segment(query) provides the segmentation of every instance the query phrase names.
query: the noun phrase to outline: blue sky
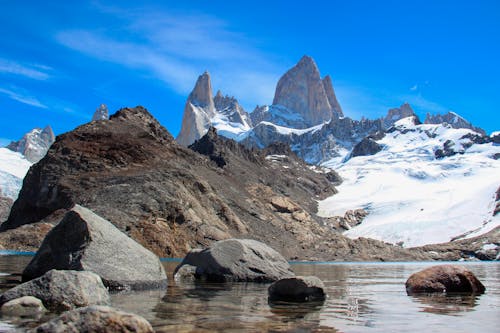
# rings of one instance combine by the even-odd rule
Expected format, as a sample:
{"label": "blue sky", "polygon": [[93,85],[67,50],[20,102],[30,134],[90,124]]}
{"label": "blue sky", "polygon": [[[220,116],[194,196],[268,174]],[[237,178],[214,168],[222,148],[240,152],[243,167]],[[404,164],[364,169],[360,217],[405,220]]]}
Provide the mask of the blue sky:
{"label": "blue sky", "polygon": [[144,105],[174,135],[178,134],[185,100],[200,73],[207,70],[211,73],[213,87],[238,98],[247,111],[252,111],[256,104],[271,104],[278,78],[305,54],[315,58],[322,75],[330,74],[345,114],[356,119],[381,117],[391,108],[408,101],[423,118],[426,112],[441,113],[452,110],[489,132],[500,129],[500,121],[497,97],[500,90],[500,6],[498,1],[203,1],[143,1],[140,5],[135,1],[48,2],[30,1],[0,1],[0,34],[1,38],[0,59],[0,142],[18,138],[29,129],[49,124],[60,134],[88,121],[99,104],[106,103],[112,113],[122,107]]}

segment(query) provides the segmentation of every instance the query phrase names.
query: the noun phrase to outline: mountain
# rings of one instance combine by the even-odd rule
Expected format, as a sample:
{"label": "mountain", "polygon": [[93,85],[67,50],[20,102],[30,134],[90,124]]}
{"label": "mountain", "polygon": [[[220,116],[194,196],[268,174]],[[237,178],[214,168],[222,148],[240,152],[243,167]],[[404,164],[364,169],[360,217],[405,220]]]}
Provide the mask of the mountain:
{"label": "mountain", "polygon": [[232,237],[251,238],[265,242],[291,259],[354,260],[377,260],[384,257],[399,260],[430,259],[429,255],[421,251],[411,251],[370,240],[351,240],[329,229],[324,219],[316,215],[317,201],[337,192],[329,179],[336,179],[335,175],[319,167],[313,169],[292,153],[286,145],[273,145],[265,150],[249,149],[234,141],[219,136],[214,128],[188,148],[178,144],[168,132],[142,107],[123,109],[112,115],[108,121],[90,122],[59,136],[45,157],[31,168],[24,181],[22,190],[14,204],[8,219],[1,226],[0,240],[9,238],[9,233],[22,229],[27,236],[35,229],[33,237],[39,235],[38,222],[56,223],[62,214],[77,203],[95,211],[146,247],[163,257],[180,257],[193,248],[207,246],[214,241]]}
{"label": "mountain", "polygon": [[408,247],[447,242],[480,235],[500,226],[500,215],[494,215],[496,193],[500,186],[500,160],[500,146],[494,143],[492,138],[485,137],[471,129],[455,128],[450,124],[422,124],[412,116],[400,120],[384,134],[369,140],[380,148],[359,156],[354,156],[340,163],[334,160],[323,164],[336,170],[343,177],[343,182],[338,188],[339,193],[319,203],[319,214],[324,217],[344,215],[346,211],[361,208],[368,212],[367,217],[358,225],[345,232],[345,235],[352,238],[367,237]]}
{"label": "mountain", "polygon": [[92,120],[92,121],[101,120],[105,120],[109,119],[109,114],[107,106],[105,104],[101,104],[96,110],[93,115]]}
{"label": "mountain", "polygon": [[25,156],[31,163],[35,163],[39,161],[46,153],[50,146],[55,140],[55,136],[51,127],[47,126],[44,128],[35,128],[29,132],[24,135],[22,139],[18,141],[12,142],[5,148],[7,148],[15,152],[18,152]]}
{"label": "mountain", "polygon": [[425,124],[441,124],[446,123],[457,129],[461,128],[470,129],[474,131],[483,135],[486,135],[485,131],[482,129],[474,126],[468,121],[459,115],[455,113],[450,111],[445,114],[440,114],[432,115],[428,112],[424,121]]}
{"label": "mountain", "polygon": [[176,139],[182,146],[187,146],[203,136],[208,130],[212,126],[216,127],[222,135],[231,138],[236,138],[240,134],[250,129],[251,121],[249,116],[234,97],[224,96],[218,91],[216,97],[213,96],[212,87],[209,73],[205,71],[198,79],[193,90],[190,94],[185,105],[182,123],[181,130]]}

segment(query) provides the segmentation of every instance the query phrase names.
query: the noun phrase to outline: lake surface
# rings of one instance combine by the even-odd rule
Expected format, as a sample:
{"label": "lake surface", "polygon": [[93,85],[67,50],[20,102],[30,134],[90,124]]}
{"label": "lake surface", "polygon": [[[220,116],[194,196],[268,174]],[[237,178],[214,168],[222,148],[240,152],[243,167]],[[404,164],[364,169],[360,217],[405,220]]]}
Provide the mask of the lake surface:
{"label": "lake surface", "polygon": [[[171,275],[178,262],[166,261],[165,266],[169,275],[168,291],[112,294],[112,306],[141,315],[151,322],[157,332],[444,332],[500,332],[500,262],[454,263],[467,266],[483,282],[487,290],[485,294],[476,296],[464,295],[446,296],[442,295],[411,297],[406,295],[404,284],[410,274],[437,263],[299,263],[291,265],[297,275],[316,275],[325,282],[328,299],[322,304],[296,305],[285,304],[269,306],[267,299],[267,284],[242,283],[220,284],[175,284]],[[0,256],[0,281],[0,288],[5,289],[18,283],[22,270],[31,258],[26,256]],[[10,322],[6,317],[0,320],[0,332],[11,324],[27,324]]]}

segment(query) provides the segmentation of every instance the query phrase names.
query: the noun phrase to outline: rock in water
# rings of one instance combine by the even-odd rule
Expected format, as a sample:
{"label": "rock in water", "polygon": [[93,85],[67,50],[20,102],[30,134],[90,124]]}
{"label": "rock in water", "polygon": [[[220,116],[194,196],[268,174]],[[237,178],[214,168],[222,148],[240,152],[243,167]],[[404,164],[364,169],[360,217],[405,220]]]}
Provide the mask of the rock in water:
{"label": "rock in water", "polygon": [[484,285],[478,280],[472,272],[461,266],[453,265],[437,265],[412,274],[406,282],[406,290],[408,294],[436,292],[458,292],[479,293],[483,293],[485,289]]}
{"label": "rock in water", "polygon": [[71,271],[67,270],[63,271],[51,270],[39,278],[23,283],[7,291],[0,296],[0,304],[4,304],[12,300],[25,296],[32,296],[40,299],[49,310],[56,311],[63,311],[89,305],[107,305],[110,301],[108,291],[104,286],[100,277],[94,273],[90,272]]}
{"label": "rock in water", "polygon": [[76,333],[81,332],[89,332],[112,333],[119,332],[126,333],[130,332],[141,333],[153,333],[154,331],[150,324],[147,320],[140,316],[116,310],[106,306],[89,306],[66,312],[48,322],[41,325],[29,332],[38,333],[72,332]]}
{"label": "rock in water", "polygon": [[297,276],[297,277],[282,279],[271,284],[268,289],[269,301],[288,301],[295,302],[318,301],[323,301],[326,297],[324,289],[325,288],[323,282],[318,278],[314,276]]}
{"label": "rock in water", "polygon": [[164,288],[167,284],[167,278],[162,265],[158,257],[121,232],[109,222],[83,207],[76,205],[73,209],[66,214],[60,223],[49,232],[35,256],[25,269],[23,273],[23,280],[27,281],[42,275],[47,271],[52,269],[77,270],[91,271],[99,275],[102,279],[104,284],[111,289],[132,289],[136,290],[158,288]]}
{"label": "rock in water", "polygon": [[2,305],[1,310],[2,315],[21,317],[35,317],[41,314],[46,311],[41,300],[35,297],[31,296],[23,296],[9,301]]}
{"label": "rock in water", "polygon": [[215,243],[209,248],[202,250],[194,250],[188,253],[180,265],[176,268],[175,274],[185,265],[190,265],[196,267],[195,279],[197,279],[220,282],[231,281],[266,282],[271,282],[284,278],[294,276],[287,261],[277,252],[268,246],[258,241],[247,239],[227,239]]}

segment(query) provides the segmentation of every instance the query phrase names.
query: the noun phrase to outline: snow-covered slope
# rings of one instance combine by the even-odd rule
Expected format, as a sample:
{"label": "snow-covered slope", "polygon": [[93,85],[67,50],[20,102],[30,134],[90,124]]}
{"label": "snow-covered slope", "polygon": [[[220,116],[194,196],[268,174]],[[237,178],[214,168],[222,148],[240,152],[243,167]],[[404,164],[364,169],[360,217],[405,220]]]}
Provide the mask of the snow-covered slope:
{"label": "snow-covered slope", "polygon": [[15,200],[17,197],[21,187],[23,179],[27,172],[31,164],[21,153],[14,152],[6,148],[0,148],[0,196],[7,197]]}
{"label": "snow-covered slope", "polygon": [[[346,211],[362,207],[370,213],[361,224],[347,231],[345,235],[354,238],[362,236],[400,244],[409,247],[449,241],[454,238],[462,236],[469,237],[487,232],[500,224],[500,214],[494,217],[492,215],[495,204],[495,194],[500,185],[500,161],[493,157],[500,152],[500,146],[494,143],[474,144],[471,139],[476,133],[468,129],[455,129],[448,125],[414,125],[411,118],[405,118],[396,123],[393,130],[376,143],[383,145],[382,151],[370,156],[358,156],[339,164],[332,162],[323,164],[335,169],[345,180],[338,188],[339,193],[319,203],[319,214],[323,216],[343,216]],[[435,151],[447,148],[448,157],[436,158]]]}

